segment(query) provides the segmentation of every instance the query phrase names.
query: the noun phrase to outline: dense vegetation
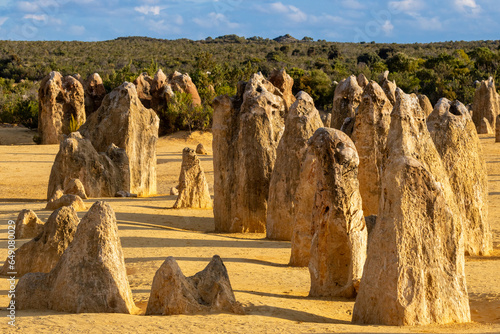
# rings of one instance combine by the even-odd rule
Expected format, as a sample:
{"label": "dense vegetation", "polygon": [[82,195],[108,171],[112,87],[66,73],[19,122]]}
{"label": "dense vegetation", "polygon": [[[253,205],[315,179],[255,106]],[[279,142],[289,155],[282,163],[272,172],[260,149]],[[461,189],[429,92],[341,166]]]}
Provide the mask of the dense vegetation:
{"label": "dense vegetation", "polygon": [[[235,35],[230,35],[198,41],[184,39],[176,40],[163,40],[139,37],[131,37],[102,42],[16,41],[0,41],[0,122],[21,123],[36,128],[37,118],[37,82],[52,70],[60,71],[64,75],[79,73],[84,78],[95,71],[100,74],[108,91],[126,81],[133,81],[143,70],[152,75],[160,67],[167,75],[175,70],[189,73],[199,90],[203,103],[203,110],[187,110],[194,115],[201,115],[201,120],[191,117],[186,117],[176,122],[170,131],[180,128],[206,128],[210,126],[211,113],[210,102],[217,95],[235,93],[238,81],[247,80],[251,74],[260,71],[267,76],[273,69],[284,68],[294,79],[294,93],[304,89],[313,97],[319,109],[330,110],[336,83],[351,74],[364,73],[367,78],[377,80],[379,74],[386,70],[390,71],[389,79],[394,80],[406,93],[417,92],[428,95],[434,104],[441,97],[459,100],[467,104],[472,102],[475,88],[474,82],[493,76],[497,82],[500,78],[500,41],[450,42],[419,44],[340,43],[321,41],[313,41],[309,38],[294,42],[292,38],[281,39],[282,42],[256,37],[246,39]],[[167,112],[183,113],[172,106]]]}

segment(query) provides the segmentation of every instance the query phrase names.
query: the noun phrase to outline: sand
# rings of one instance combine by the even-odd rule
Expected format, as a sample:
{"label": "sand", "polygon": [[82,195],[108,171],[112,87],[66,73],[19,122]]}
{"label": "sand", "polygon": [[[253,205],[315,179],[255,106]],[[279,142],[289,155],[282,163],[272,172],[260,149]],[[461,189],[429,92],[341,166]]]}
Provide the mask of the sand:
{"label": "sand", "polygon": [[[210,133],[178,133],[161,139],[158,143],[158,195],[147,198],[106,198],[117,214],[120,237],[124,252],[128,276],[136,304],[143,310],[141,315],[107,314],[69,314],[50,311],[16,311],[16,329],[7,325],[8,283],[5,278],[0,278],[0,332],[45,333],[66,333],[71,332],[94,333],[110,332],[129,333],[163,332],[170,333],[309,333],[354,332],[386,333],[431,332],[453,333],[462,332],[483,333],[500,331],[500,145],[490,136],[481,136],[489,172],[489,217],[493,230],[495,252],[489,257],[466,257],[467,282],[473,322],[466,324],[415,327],[359,326],[350,323],[354,301],[343,299],[307,298],[310,281],[308,269],[287,267],[291,243],[265,240],[265,234],[215,234],[212,210],[173,210],[175,196],[168,196],[171,187],[176,185],[181,165],[182,149],[187,146],[194,148],[201,141],[210,153],[200,157],[213,195],[213,171]],[[188,316],[144,316],[154,274],[166,257],[171,256],[176,258],[185,275],[192,275],[205,267],[214,254],[220,255],[226,265],[237,300],[243,304],[247,315],[219,314]],[[43,210],[51,167],[58,149],[57,145],[38,146],[31,143],[33,132],[19,127],[10,128],[0,127],[0,191],[0,262],[7,257],[7,221],[16,218],[20,209],[34,209],[41,219],[46,221],[51,212]],[[88,208],[98,199],[89,199],[84,201]],[[18,247],[29,240],[17,240]]]}

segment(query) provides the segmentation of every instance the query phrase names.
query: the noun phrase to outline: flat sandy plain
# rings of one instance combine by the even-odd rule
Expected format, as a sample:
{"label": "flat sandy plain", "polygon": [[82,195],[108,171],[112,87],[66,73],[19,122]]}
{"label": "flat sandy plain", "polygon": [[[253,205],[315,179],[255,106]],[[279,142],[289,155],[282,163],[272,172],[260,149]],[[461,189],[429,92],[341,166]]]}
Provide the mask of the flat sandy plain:
{"label": "flat sandy plain", "polygon": [[[112,314],[70,314],[51,311],[17,311],[15,329],[7,324],[8,284],[5,278],[0,278],[0,332],[39,333],[212,333],[326,333],[339,332],[400,333],[439,332],[446,333],[469,332],[475,333],[500,332],[500,143],[495,144],[492,136],[481,136],[489,177],[489,219],[493,230],[494,252],[490,257],[466,257],[467,282],[472,316],[472,323],[416,327],[362,326],[350,324],[354,300],[341,299],[309,298],[308,291],[310,282],[308,268],[292,268],[287,266],[290,254],[290,242],[267,241],[264,234],[215,234],[212,210],[173,210],[175,196],[169,196],[169,188],[176,185],[180,170],[182,149],[187,146],[194,148],[200,141],[208,150],[210,155],[200,157],[213,195],[213,171],[210,133],[194,133],[189,136],[183,132],[166,137],[160,138],[158,144],[158,196],[144,198],[106,198],[116,213],[129,281],[137,305],[143,312],[138,315]],[[226,265],[237,300],[243,304],[247,315],[224,314],[164,316],[144,316],[154,274],[167,256],[174,256],[187,277],[203,269],[214,254],[220,255]],[[8,128],[0,127],[0,262],[7,257],[7,221],[15,220],[19,211],[24,208],[33,209],[44,222],[52,212],[44,211],[47,187],[51,167],[58,149],[57,145],[38,146],[31,143],[33,132],[20,127]],[[88,209],[97,199],[89,199],[85,201]],[[18,240],[18,246],[29,240]]]}

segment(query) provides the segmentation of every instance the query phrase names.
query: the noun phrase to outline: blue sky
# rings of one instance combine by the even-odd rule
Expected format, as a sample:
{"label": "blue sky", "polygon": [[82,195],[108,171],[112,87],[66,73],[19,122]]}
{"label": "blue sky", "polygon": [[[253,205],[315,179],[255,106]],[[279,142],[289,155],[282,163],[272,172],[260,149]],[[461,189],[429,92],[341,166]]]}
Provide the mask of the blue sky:
{"label": "blue sky", "polygon": [[288,33],[299,39],[305,36],[331,41],[350,42],[366,41],[407,43],[458,40],[492,40],[500,38],[500,0],[371,0],[268,1],[218,0],[45,0],[26,1],[0,0],[0,40],[75,40],[90,41],[107,40],[125,36],[144,36],[169,39],[186,38],[197,40],[229,34],[235,34],[247,37],[257,36],[272,38]]}

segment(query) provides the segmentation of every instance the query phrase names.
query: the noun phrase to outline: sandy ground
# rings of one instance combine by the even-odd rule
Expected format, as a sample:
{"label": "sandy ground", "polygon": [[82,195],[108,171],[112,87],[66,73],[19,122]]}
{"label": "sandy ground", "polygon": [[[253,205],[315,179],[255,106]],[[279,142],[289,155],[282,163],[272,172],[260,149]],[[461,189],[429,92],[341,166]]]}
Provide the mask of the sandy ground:
{"label": "sandy ground", "polygon": [[[158,140],[158,196],[146,198],[106,198],[116,212],[129,280],[136,304],[144,311],[147,303],[154,274],[166,257],[174,255],[185,275],[191,275],[203,269],[214,254],[220,255],[226,265],[237,300],[243,304],[247,315],[218,314],[189,316],[155,316],[112,314],[69,314],[50,311],[17,311],[16,329],[7,325],[8,286],[6,278],[0,278],[0,332],[45,333],[71,332],[94,333],[110,332],[129,333],[161,332],[174,333],[266,333],[397,332],[441,332],[446,333],[467,332],[480,333],[500,331],[500,144],[495,144],[492,137],[482,136],[482,141],[489,172],[489,217],[493,232],[495,252],[489,257],[466,258],[467,281],[473,322],[467,324],[415,327],[359,326],[350,323],[354,300],[307,298],[310,281],[308,270],[304,268],[292,268],[287,266],[290,254],[290,243],[264,240],[265,234],[215,234],[212,210],[172,210],[175,196],[169,196],[169,189],[177,183],[181,162],[181,150],[187,146],[194,148],[201,141],[208,150],[210,155],[200,157],[213,193],[213,171],[210,133],[195,133],[190,136],[180,133]],[[58,145],[38,146],[31,143],[33,133],[25,129],[0,127],[0,189],[0,262],[7,257],[7,221],[16,218],[19,211],[24,208],[34,209],[45,222],[51,212],[43,210],[50,170],[58,149]],[[88,208],[97,199],[85,200]],[[19,240],[17,246],[29,240]]]}

